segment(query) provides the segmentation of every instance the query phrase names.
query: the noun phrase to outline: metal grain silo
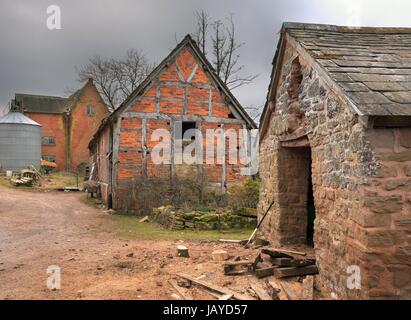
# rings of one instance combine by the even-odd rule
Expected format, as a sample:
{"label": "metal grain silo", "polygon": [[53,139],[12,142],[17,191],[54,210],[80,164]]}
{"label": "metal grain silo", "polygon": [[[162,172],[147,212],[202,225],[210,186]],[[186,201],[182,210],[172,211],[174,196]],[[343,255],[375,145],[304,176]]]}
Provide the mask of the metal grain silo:
{"label": "metal grain silo", "polygon": [[15,171],[23,169],[30,165],[34,165],[38,170],[40,166],[41,150],[41,136],[40,132],[41,126],[36,122],[30,119],[19,112],[11,112],[0,118],[0,167],[4,170],[11,170]]}

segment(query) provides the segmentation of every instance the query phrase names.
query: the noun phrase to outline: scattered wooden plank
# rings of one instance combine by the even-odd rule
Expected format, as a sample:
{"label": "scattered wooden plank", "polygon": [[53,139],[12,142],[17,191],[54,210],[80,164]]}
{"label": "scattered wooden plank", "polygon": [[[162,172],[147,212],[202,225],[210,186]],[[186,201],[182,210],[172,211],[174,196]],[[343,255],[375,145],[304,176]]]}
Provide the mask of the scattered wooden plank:
{"label": "scattered wooden plank", "polygon": [[275,265],[277,265],[281,267],[292,267],[294,266],[293,261],[293,259],[289,258],[271,258],[271,262]]}
{"label": "scattered wooden plank", "polygon": [[276,283],[274,283],[273,279],[268,279],[270,280],[266,280],[266,285],[268,289],[268,293],[271,297],[272,300],[280,300],[280,298],[279,294],[281,291],[278,287]]}
{"label": "scattered wooden plank", "polygon": [[233,276],[242,275],[248,274],[250,271],[248,269],[244,270],[226,270],[225,268],[224,273],[225,275],[229,275]]}
{"label": "scattered wooden plank", "polygon": [[256,293],[259,298],[259,300],[272,300],[271,296],[270,296],[264,288],[258,284],[252,284],[251,287],[255,293]]}
{"label": "scattered wooden plank", "polygon": [[225,243],[237,243],[239,244],[243,241],[245,240],[238,240],[224,239],[220,239],[217,241]]}
{"label": "scattered wooden plank", "polygon": [[252,269],[253,271],[256,270],[258,263],[262,261],[261,254],[261,252],[257,254],[254,260],[252,265]]}
{"label": "scattered wooden plank", "polygon": [[314,298],[314,276],[310,275],[309,275],[303,280],[302,287],[302,299],[305,300],[313,300]]}
{"label": "scattered wooden plank", "polygon": [[300,300],[301,294],[301,285],[300,283],[283,281],[279,283],[288,300]]}
{"label": "scattered wooden plank", "polygon": [[256,269],[255,271],[255,275],[259,278],[261,278],[273,275],[274,270],[278,268],[277,266],[273,266],[271,267]]}
{"label": "scattered wooden plank", "polygon": [[177,284],[176,280],[172,279],[170,279],[169,282],[170,284],[184,300],[194,300],[193,296],[189,293],[187,292],[183,289]]}
{"label": "scattered wooden plank", "polygon": [[266,248],[262,248],[264,249],[261,249],[261,253],[266,254],[273,258],[288,258],[293,259],[293,256],[291,256],[287,254],[277,251],[273,249]]}
{"label": "scattered wooden plank", "polygon": [[318,268],[314,265],[308,265],[310,266],[298,267],[277,268],[276,267],[273,271],[274,277],[278,278],[307,275],[313,274],[317,274],[318,272]]}
{"label": "scattered wooden plank", "polygon": [[[254,261],[248,260],[244,260],[240,261],[234,261],[226,262],[224,265],[224,274],[227,275],[243,275],[248,273],[253,270],[253,266],[255,262],[255,259]],[[234,270],[236,269],[234,268],[240,266],[244,266],[247,268],[244,270]]]}
{"label": "scattered wooden plank", "polygon": [[276,252],[288,254],[292,254],[306,256],[306,254],[307,253],[298,251],[282,249],[278,248],[268,248],[268,250],[276,251]]}
{"label": "scattered wooden plank", "polygon": [[209,291],[221,294],[229,295],[231,294],[233,295],[233,299],[240,300],[255,300],[254,298],[248,295],[241,294],[226,288],[221,287],[213,284],[208,283],[205,281],[199,280],[195,278],[183,273],[180,273],[176,275],[178,276],[185,279],[186,279],[199,286]]}
{"label": "scattered wooden plank", "polygon": [[300,259],[280,258],[271,258],[272,263],[281,267],[301,267],[315,264],[315,259]]}

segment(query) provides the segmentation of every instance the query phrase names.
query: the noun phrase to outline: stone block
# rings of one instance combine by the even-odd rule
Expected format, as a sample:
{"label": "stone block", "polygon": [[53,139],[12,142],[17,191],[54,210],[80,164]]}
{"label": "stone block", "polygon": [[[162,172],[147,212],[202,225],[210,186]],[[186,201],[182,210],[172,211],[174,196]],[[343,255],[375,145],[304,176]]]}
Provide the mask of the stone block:
{"label": "stone block", "polygon": [[407,148],[411,148],[411,129],[409,128],[401,128],[400,131],[400,136],[399,141],[400,139],[400,145],[403,147]]}
{"label": "stone block", "polygon": [[394,271],[394,286],[397,288],[403,288],[409,284],[411,283],[411,268],[407,268],[406,270],[405,268],[402,270],[398,270]]}
{"label": "stone block", "polygon": [[393,150],[394,144],[394,134],[393,130],[389,129],[374,129],[368,138],[369,138],[372,147],[375,148],[385,148]]}
{"label": "stone block", "polygon": [[403,204],[403,200],[401,195],[383,196],[374,195],[372,196],[366,196],[364,202],[364,206],[368,208],[371,212],[383,214],[388,214],[398,212],[402,210]]}
{"label": "stone block", "polygon": [[411,161],[411,150],[404,151],[397,153],[391,152],[385,153],[381,153],[377,155],[377,157],[379,160],[388,161],[395,161],[400,162]]}
{"label": "stone block", "polygon": [[365,235],[366,239],[365,238],[367,246],[372,247],[386,247],[394,245],[403,242],[405,239],[405,234],[402,232],[398,230],[375,231],[369,231],[367,230]]}
{"label": "stone block", "polygon": [[[382,165],[378,167],[376,172],[374,176],[377,178],[384,178],[397,177],[397,172],[395,167],[390,167]],[[410,176],[411,174],[411,167],[410,169]]]}

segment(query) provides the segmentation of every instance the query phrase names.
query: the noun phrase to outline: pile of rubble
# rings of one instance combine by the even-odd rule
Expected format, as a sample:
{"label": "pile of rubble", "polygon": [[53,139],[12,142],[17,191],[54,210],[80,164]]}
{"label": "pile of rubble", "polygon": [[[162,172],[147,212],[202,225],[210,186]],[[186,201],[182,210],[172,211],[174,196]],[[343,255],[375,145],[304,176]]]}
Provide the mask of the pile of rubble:
{"label": "pile of rubble", "polygon": [[[189,289],[194,286],[206,291],[219,300],[253,300],[257,299],[262,300],[309,299],[313,299],[314,293],[314,275],[318,273],[314,258],[308,258],[306,252],[297,251],[280,248],[263,247],[257,251],[251,259],[243,260],[238,255],[227,261],[229,257],[226,251],[222,250],[217,250],[212,253],[213,259],[222,262],[222,272],[227,276],[253,275],[257,278],[242,292],[238,292],[234,290],[207,282],[201,277],[197,278],[184,273],[180,273],[176,274],[177,278],[169,281],[177,293],[177,296],[182,299],[192,300],[192,295]],[[183,249],[185,254],[178,254],[182,257],[189,257],[188,250],[186,247],[179,246],[178,251],[181,253]],[[237,241],[242,245],[244,242]]]}
{"label": "pile of rubble", "polygon": [[31,187],[36,184],[41,186],[41,182],[43,178],[39,171],[32,165],[25,169],[21,170],[20,172],[15,174],[11,177],[10,182],[13,186],[24,186]]}

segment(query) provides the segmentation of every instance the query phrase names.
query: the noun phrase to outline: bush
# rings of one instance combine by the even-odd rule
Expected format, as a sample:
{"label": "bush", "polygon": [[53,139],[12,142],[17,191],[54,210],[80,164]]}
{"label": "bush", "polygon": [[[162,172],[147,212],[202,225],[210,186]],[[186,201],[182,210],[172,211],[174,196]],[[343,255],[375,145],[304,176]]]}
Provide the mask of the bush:
{"label": "bush", "polygon": [[56,163],[43,160],[41,160],[40,164],[41,168],[40,169],[42,173],[48,174],[52,172],[56,167]]}
{"label": "bush", "polygon": [[172,184],[169,178],[139,178],[132,181],[131,185],[124,189],[120,196],[121,200],[120,211],[131,214],[150,214],[154,208],[170,205],[178,209],[182,209],[186,212],[194,210],[205,212],[213,211],[217,208],[257,208],[259,193],[259,180],[247,180],[245,183],[231,186],[227,193],[221,193],[219,188],[211,185],[204,179],[195,177],[178,178]]}
{"label": "bush", "polygon": [[230,188],[228,194],[228,206],[234,209],[247,208],[256,208],[258,204],[259,198],[260,181],[258,178],[250,179],[241,184],[235,185]]}

